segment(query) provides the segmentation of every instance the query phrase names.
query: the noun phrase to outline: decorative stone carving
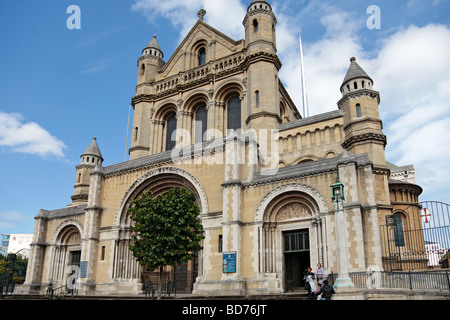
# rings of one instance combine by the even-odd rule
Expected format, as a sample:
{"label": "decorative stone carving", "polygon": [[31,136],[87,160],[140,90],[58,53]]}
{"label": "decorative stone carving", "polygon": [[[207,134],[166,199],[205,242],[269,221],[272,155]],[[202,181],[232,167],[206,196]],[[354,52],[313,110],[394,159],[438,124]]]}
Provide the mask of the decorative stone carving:
{"label": "decorative stone carving", "polygon": [[276,216],[276,220],[277,222],[293,220],[307,217],[311,217],[312,215],[311,213],[305,205],[300,203],[295,203],[284,206],[280,209]]}

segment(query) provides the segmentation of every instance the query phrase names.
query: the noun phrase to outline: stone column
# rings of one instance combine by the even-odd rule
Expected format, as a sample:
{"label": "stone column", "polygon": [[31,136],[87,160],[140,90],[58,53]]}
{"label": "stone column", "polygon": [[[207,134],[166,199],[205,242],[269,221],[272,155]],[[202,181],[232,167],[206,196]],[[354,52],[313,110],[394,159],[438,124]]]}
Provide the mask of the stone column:
{"label": "stone column", "polygon": [[44,263],[44,258],[46,247],[44,236],[45,235],[46,223],[45,219],[41,218],[36,218],[33,239],[32,243],[30,245],[30,251],[27,268],[26,279],[22,286],[21,293],[28,294],[38,294],[40,290],[41,292],[45,292],[46,288],[41,287],[42,283],[42,275]]}
{"label": "stone column", "polygon": [[232,252],[236,254],[236,270],[232,273],[223,273],[222,278],[221,291],[225,294],[234,294],[238,295],[245,294],[245,284],[242,278],[241,271],[241,262],[242,258],[241,253],[241,231],[242,227],[241,214],[241,191],[240,168],[240,158],[243,148],[240,140],[236,137],[229,137],[225,143],[225,167],[223,189],[223,218],[222,222],[223,230],[223,252]]}
{"label": "stone column", "polygon": [[334,200],[335,212],[336,234],[337,247],[338,265],[339,268],[338,273],[338,277],[334,286],[336,292],[340,292],[352,290],[355,287],[351,280],[348,273],[348,252],[347,229],[347,215],[343,207],[343,200]]}
{"label": "stone column", "polygon": [[81,242],[80,280],[79,294],[91,294],[95,293],[95,275],[97,256],[97,250],[98,246],[100,217],[103,209],[100,206],[100,193],[102,186],[103,175],[99,166],[97,166],[91,174],[91,178],[88,203],[85,213],[84,227]]}

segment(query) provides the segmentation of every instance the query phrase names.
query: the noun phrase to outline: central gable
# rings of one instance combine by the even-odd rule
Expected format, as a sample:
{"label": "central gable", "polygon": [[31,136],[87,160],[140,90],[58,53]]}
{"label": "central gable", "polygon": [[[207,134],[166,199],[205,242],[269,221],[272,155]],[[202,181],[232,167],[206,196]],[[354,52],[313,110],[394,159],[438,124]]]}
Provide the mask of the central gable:
{"label": "central gable", "polygon": [[244,48],[244,40],[235,41],[221,32],[199,19],[178,47],[159,73],[157,81],[176,74],[195,68],[199,66],[199,55],[204,51],[205,59],[204,61],[206,65],[211,61],[217,60],[243,50]]}

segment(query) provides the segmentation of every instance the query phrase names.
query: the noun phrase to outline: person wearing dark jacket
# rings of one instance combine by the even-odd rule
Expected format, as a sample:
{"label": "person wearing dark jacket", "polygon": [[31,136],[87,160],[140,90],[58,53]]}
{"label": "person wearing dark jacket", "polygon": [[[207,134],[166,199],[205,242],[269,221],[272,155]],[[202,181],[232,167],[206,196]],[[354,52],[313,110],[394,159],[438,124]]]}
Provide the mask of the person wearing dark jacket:
{"label": "person wearing dark jacket", "polygon": [[330,286],[328,280],[324,280],[323,283],[323,285],[319,292],[318,291],[317,295],[321,295],[322,293],[322,299],[327,300],[331,300],[331,297],[335,292],[332,286]]}

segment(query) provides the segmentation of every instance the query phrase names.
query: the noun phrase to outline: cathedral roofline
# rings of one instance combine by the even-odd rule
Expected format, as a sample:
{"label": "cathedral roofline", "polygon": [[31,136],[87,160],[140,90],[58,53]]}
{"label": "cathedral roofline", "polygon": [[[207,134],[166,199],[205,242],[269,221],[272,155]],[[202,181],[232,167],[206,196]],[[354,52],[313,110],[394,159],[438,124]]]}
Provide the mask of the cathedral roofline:
{"label": "cathedral roofline", "polygon": [[245,41],[242,39],[236,41],[220,31],[216,29],[202,20],[203,19],[198,19],[197,21],[175,50],[172,54],[167,62],[163,67],[160,72],[164,72],[167,68],[177,56],[177,54],[181,51],[185,44],[189,39],[198,27],[201,26],[205,27],[211,31],[215,33],[229,42],[236,46]]}
{"label": "cathedral roofline", "polygon": [[84,214],[87,205],[82,205],[78,206],[67,206],[69,207],[53,210],[49,210],[41,209],[35,219],[54,219],[66,217],[79,215]]}
{"label": "cathedral roofline", "polygon": [[287,130],[312,124],[320,122],[334,119],[343,117],[344,113],[343,111],[339,110],[335,110],[333,111],[327,112],[320,114],[288,122],[278,125],[278,129],[281,131]]}

